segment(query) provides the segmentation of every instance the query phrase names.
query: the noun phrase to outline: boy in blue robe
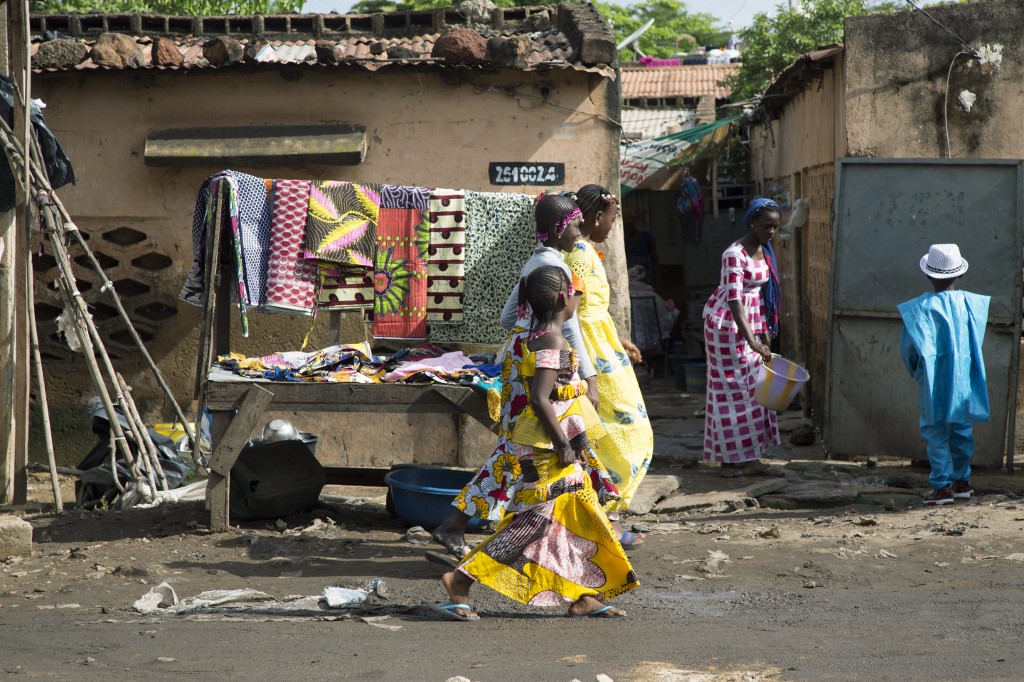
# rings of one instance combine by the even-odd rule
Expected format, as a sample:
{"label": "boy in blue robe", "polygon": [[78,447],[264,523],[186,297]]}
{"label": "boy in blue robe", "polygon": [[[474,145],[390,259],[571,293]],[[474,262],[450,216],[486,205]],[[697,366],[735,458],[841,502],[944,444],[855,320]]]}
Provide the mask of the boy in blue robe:
{"label": "boy in blue robe", "polygon": [[904,324],[900,337],[900,346],[904,364],[919,385],[920,431],[926,443],[931,470],[929,481],[933,489],[925,498],[924,503],[929,506],[951,504],[956,499],[969,499],[974,492],[970,482],[970,461],[974,450],[973,423],[988,421],[990,410],[982,346],[991,297],[956,290],[956,281],[969,269],[956,244],[935,244],[920,261],[920,268],[930,280],[934,290],[897,306]]}

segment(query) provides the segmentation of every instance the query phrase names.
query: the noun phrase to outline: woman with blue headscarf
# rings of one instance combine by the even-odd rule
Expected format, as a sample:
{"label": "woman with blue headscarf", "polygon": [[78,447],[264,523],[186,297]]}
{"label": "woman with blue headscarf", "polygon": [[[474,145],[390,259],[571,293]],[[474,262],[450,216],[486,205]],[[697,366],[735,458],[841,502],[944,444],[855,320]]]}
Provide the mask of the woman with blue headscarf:
{"label": "woman with blue headscarf", "polygon": [[721,282],[703,309],[707,378],[704,460],[721,465],[723,477],[752,476],[783,476],[782,471],[761,461],[760,457],[769,446],[780,442],[775,412],[754,401],[754,390],[760,364],[771,360],[770,340],[778,333],[780,290],[777,264],[770,242],[779,225],[781,214],[779,206],[769,199],[759,198],[752,202],[742,220],[747,231],[744,237],[729,246],[722,255]]}

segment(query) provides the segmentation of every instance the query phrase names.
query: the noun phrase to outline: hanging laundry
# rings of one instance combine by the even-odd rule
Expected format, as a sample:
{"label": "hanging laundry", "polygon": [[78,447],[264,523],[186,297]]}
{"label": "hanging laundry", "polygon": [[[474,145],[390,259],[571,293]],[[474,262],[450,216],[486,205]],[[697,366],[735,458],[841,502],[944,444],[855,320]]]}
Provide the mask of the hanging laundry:
{"label": "hanging laundry", "polygon": [[430,242],[427,259],[428,276],[427,289],[428,300],[427,309],[427,321],[435,325],[462,321],[463,314],[463,299],[465,268],[465,195],[461,190],[432,189],[429,198],[428,213]]}
{"label": "hanging laundry", "polygon": [[465,343],[502,344],[509,334],[500,325],[500,314],[509,294],[517,283],[521,267],[532,254],[536,239],[536,232],[532,197],[524,194],[465,191],[466,224],[465,275],[463,306],[464,318],[460,324],[432,326],[431,339],[439,343]]}
{"label": "hanging laundry", "polygon": [[306,232],[305,259],[317,261],[321,264],[334,264],[343,268],[357,266],[373,268],[376,254],[376,230],[380,206],[380,184],[360,184],[336,181],[316,182],[311,188]]}
{"label": "hanging laundry", "polygon": [[245,306],[261,305],[265,295],[267,264],[270,236],[270,215],[267,183],[263,179],[229,170],[221,172],[207,179],[200,188],[194,213],[193,230],[194,264],[179,296],[182,300],[199,306],[203,305],[203,273],[205,261],[206,235],[219,214],[227,218],[223,226],[230,230],[234,264],[238,285],[238,298],[243,336],[248,336],[248,324]]}
{"label": "hanging laundry", "polygon": [[268,266],[265,310],[269,312],[282,312],[312,315],[315,307],[318,270],[316,264],[303,259],[304,237],[311,182],[299,180],[274,180],[272,187],[272,219]]}
{"label": "hanging laundry", "polygon": [[427,334],[426,322],[427,286],[426,260],[429,244],[429,225],[426,208],[427,200],[426,189],[386,185],[382,188],[380,214],[377,229],[377,250],[374,277],[374,337],[397,339],[425,339]]}

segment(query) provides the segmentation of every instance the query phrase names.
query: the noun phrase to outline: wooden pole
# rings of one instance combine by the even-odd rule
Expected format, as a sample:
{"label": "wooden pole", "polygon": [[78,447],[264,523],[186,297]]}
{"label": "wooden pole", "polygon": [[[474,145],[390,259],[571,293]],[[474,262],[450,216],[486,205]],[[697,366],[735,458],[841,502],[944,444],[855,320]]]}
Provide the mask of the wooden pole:
{"label": "wooden pole", "polygon": [[140,430],[138,437],[140,444],[140,449],[144,447],[149,459],[150,470],[149,477],[153,486],[154,494],[156,491],[156,478],[160,479],[161,489],[165,491],[169,490],[166,476],[158,457],[158,449],[152,440],[131,394],[132,388],[125,381],[121,374],[117,372],[117,377],[121,391],[125,395],[127,403]]}
{"label": "wooden pole", "polygon": [[[92,340],[95,329],[81,294],[77,289],[70,265],[70,261],[61,239],[54,236],[57,231],[50,208],[44,208],[42,212],[61,276],[59,282],[65,301],[69,301],[73,307],[76,318],[73,323],[73,328],[80,341],[85,362],[109,420],[113,444],[121,453],[133,474],[137,476],[138,468],[127,442],[96,359],[96,353]],[[124,416],[128,419],[127,409]]]}
{"label": "wooden pole", "polygon": [[[44,374],[39,346],[38,331],[34,310],[34,306],[29,306],[28,311],[31,336],[31,347],[42,416],[45,444],[55,505],[58,513],[63,512],[63,505],[57,468],[55,457]],[[34,291],[30,285],[30,296]]]}
{"label": "wooden pole", "polygon": [[[21,218],[18,234],[19,238],[14,250],[16,262],[16,291],[15,306],[17,311],[14,340],[16,369],[15,388],[12,396],[15,423],[13,500],[17,505],[27,501],[27,470],[29,439],[29,390],[31,379],[30,349],[27,308],[35,303],[28,298],[28,280],[31,276],[31,243],[32,209],[29,193],[30,185],[26,183],[18,195],[16,209]],[[20,108],[17,98],[13,109],[14,129],[19,131],[23,140],[28,140],[31,134],[30,106],[31,100],[29,17],[28,0],[14,0],[8,3],[9,15],[9,41],[12,79],[20,96]],[[23,182],[32,175],[27,162],[21,176]]]}
{"label": "wooden pole", "polygon": [[[17,367],[15,346],[13,341],[16,327],[16,254],[20,253],[13,211],[5,211],[0,216],[0,396],[14,396]],[[0,505],[7,504],[13,501],[14,479],[14,442],[15,400],[0,400]],[[9,75],[9,59],[8,12],[0,8],[0,72]],[[19,171],[12,165],[12,173],[16,178]]]}

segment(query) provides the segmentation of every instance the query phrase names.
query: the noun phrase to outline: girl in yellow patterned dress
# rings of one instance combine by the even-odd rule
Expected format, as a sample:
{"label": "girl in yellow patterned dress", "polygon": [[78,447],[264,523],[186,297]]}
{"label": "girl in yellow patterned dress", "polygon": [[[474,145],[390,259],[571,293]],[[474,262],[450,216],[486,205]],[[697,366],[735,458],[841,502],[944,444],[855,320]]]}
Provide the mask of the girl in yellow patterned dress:
{"label": "girl in yellow patterned dress", "polygon": [[427,603],[434,612],[456,620],[474,620],[479,618],[467,601],[474,580],[522,603],[540,606],[569,605],[568,616],[624,617],[625,612],[603,602],[640,584],[601,505],[618,494],[599,461],[591,454],[592,442],[605,433],[595,409],[586,397],[587,385],[577,375],[578,359],[561,334],[562,324],[574,314],[578,301],[568,276],[559,267],[545,266],[530,273],[520,284],[520,301],[532,311],[532,329],[515,334],[510,342],[507,390],[503,392],[503,401],[510,401],[505,447],[508,456],[497,459],[495,467],[518,469],[521,480],[495,533],[467,554],[456,570],[441,577],[450,600],[443,604]]}
{"label": "girl in yellow patterned dress", "polygon": [[574,196],[585,218],[581,229],[584,239],[579,240],[566,256],[566,263],[573,273],[584,280],[585,291],[577,313],[585,346],[597,370],[599,411],[608,434],[598,440],[597,452],[619,489],[621,500],[605,508],[627,550],[644,542],[642,535],[622,530],[618,518],[620,512],[625,511],[649,467],[653,451],[653,434],[640,388],[633,370],[631,359],[640,360],[639,349],[627,338],[620,338],[609,312],[610,289],[601,256],[592,244],[604,242],[611,230],[617,215],[617,199],[601,185],[590,184],[581,188]]}

